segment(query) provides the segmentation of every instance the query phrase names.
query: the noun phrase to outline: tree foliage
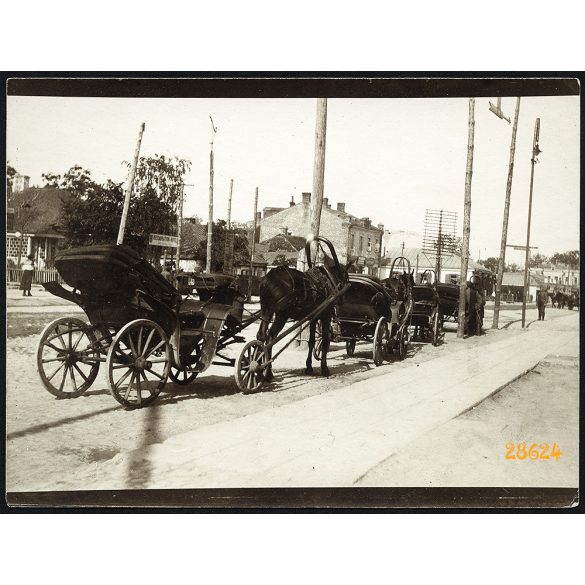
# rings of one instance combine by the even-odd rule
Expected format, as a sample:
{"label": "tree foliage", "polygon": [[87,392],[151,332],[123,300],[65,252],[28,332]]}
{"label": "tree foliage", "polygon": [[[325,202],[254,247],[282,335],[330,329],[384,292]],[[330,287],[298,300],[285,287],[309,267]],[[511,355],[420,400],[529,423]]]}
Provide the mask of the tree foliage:
{"label": "tree foliage", "polygon": [[547,257],[539,253],[529,257],[529,267],[532,268],[540,267],[548,261]]}
{"label": "tree foliage", "polygon": [[[182,192],[185,172],[189,167],[188,161],[155,156],[140,158],[126,223],[124,242],[142,255],[153,258],[159,255],[160,249],[149,249],[148,242],[150,233],[165,234],[175,234],[177,222],[176,207]],[[56,180],[58,186],[69,191],[73,196],[62,208],[61,223],[67,237],[67,246],[75,246],[110,243],[116,243],[124,201],[124,192],[123,183],[116,183],[110,180],[103,184],[99,184],[92,179],[90,171],[76,165],[62,176],[51,173],[44,174],[43,178],[47,184],[54,184]]]}
{"label": "tree foliage", "polygon": [[[228,233],[226,221],[220,220],[213,223],[212,240],[211,272],[222,272],[224,264],[226,234]],[[248,235],[245,229],[231,229],[234,234],[234,250],[233,267],[249,263],[250,259],[250,253]],[[207,237],[199,243],[194,255],[194,258],[205,265],[207,261]]]}
{"label": "tree foliage", "polygon": [[499,258],[495,257],[489,257],[486,259],[481,261],[481,262],[485,267],[493,272],[497,272]]}
{"label": "tree foliage", "polygon": [[579,266],[579,258],[580,260],[579,250],[566,251],[568,252],[556,253],[550,258],[550,262],[557,264],[564,264],[577,267]]}
{"label": "tree foliage", "polygon": [[6,166],[6,175],[8,192],[10,193],[12,189],[14,178],[14,177],[17,173],[16,169],[10,165],[9,161],[7,161]]}

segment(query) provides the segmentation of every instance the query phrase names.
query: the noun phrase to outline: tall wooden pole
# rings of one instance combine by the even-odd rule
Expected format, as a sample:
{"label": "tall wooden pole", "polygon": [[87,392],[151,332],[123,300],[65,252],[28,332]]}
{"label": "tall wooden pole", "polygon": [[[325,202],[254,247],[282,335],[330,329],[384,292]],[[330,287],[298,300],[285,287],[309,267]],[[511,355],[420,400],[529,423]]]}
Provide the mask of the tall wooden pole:
{"label": "tall wooden pole", "polygon": [[227,229],[230,230],[231,228],[231,206],[232,202],[233,184],[234,180],[232,178],[230,181],[230,189],[228,202],[227,221]]}
{"label": "tall wooden pole", "polygon": [[130,170],[125,190],[125,196],[123,210],[117,240],[117,245],[121,245],[123,242],[126,223],[130,201],[133,189],[135,173],[137,167],[140,149],[143,133],[145,129],[145,123],[142,123],[140,127],[133,160],[131,164]]}
{"label": "tall wooden pole", "polygon": [[469,255],[470,223],[471,201],[471,190],[473,167],[474,133],[475,122],[474,117],[475,98],[469,98],[469,107],[468,139],[467,160],[465,186],[464,211],[463,237],[461,258],[460,281],[458,324],[457,337],[463,338],[464,336],[467,274]]}
{"label": "tall wooden pole", "polygon": [[217,130],[213,123],[211,116],[210,117],[212,128],[212,135],[210,153],[210,175],[209,198],[208,223],[207,238],[206,263],[206,272],[211,274],[212,244],[213,218],[213,190],[214,168],[214,155],[213,148],[214,138]]}
{"label": "tall wooden pole", "polygon": [[257,186],[255,191],[254,212],[253,229],[252,234],[250,264],[250,268],[248,284],[248,301],[252,300],[251,299],[252,281],[254,263],[255,243],[257,224],[257,217],[258,195],[258,188]]}
{"label": "tall wooden pole", "polygon": [[177,235],[177,253],[176,272],[176,276],[178,275],[181,255],[182,234],[183,212],[184,189],[184,185],[182,185],[179,199],[178,204],[178,212]]}
{"label": "tall wooden pole", "polygon": [[529,278],[529,266],[530,244],[531,214],[533,193],[534,171],[536,160],[536,158],[540,152],[539,145],[539,141],[540,119],[537,117],[535,125],[531,163],[531,174],[529,199],[528,216],[527,231],[526,248],[524,274],[524,289],[522,309],[522,328],[525,328],[525,321],[527,297],[529,288],[528,284]]}
{"label": "tall wooden pole", "polygon": [[514,166],[515,148],[520,105],[520,97],[517,96],[510,150],[509,169],[507,181],[502,232],[500,254],[498,262],[494,310],[492,328],[498,330],[499,322],[499,314],[501,298],[501,291],[505,266],[505,256],[507,244],[507,238],[509,215],[511,192]]}
{"label": "tall wooden pole", "polygon": [[325,157],[326,137],[327,105],[327,98],[318,98],[316,110],[315,143],[313,180],[313,187],[310,205],[310,210],[311,232],[314,236],[318,236],[320,232],[320,220],[322,207],[324,186]]}

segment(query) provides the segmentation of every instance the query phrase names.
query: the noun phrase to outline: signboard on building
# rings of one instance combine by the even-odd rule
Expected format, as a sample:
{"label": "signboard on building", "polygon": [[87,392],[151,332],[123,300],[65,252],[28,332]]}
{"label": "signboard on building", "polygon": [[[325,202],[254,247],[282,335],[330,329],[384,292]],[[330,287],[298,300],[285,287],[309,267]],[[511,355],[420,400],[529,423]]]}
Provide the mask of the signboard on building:
{"label": "signboard on building", "polygon": [[361,256],[358,256],[357,261],[357,266],[363,267],[365,264],[365,257]]}
{"label": "signboard on building", "polygon": [[178,247],[178,237],[174,236],[158,234],[149,234],[149,245],[167,247]]}

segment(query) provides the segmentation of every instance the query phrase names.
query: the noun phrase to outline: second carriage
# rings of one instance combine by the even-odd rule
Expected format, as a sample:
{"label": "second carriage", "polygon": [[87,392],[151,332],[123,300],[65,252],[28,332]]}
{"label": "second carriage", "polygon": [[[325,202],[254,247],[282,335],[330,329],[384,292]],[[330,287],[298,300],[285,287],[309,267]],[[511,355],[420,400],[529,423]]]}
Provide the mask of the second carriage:
{"label": "second carriage", "polygon": [[[389,278],[383,281],[366,275],[356,274],[349,274],[350,288],[343,296],[336,308],[336,318],[333,324],[333,341],[345,342],[347,355],[354,355],[357,342],[372,343],[372,355],[375,365],[379,366],[394,351],[401,360],[406,357],[409,341],[409,326],[413,308],[412,277],[408,259],[400,257],[395,259],[392,265]],[[315,357],[319,359],[319,341],[315,348]]]}

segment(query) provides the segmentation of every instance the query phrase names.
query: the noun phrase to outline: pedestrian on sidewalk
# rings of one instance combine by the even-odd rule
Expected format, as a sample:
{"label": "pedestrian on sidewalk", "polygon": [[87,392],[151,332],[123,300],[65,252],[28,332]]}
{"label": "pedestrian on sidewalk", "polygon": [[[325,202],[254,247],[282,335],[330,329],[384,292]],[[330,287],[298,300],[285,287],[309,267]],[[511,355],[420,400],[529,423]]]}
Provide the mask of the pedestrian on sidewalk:
{"label": "pedestrian on sidewalk", "polygon": [[548,301],[548,294],[546,290],[538,291],[536,300],[538,309],[538,320],[544,320],[545,316],[545,308]]}
{"label": "pedestrian on sidewalk", "polygon": [[466,296],[467,313],[466,317],[467,325],[466,329],[469,335],[481,335],[482,331],[484,312],[485,299],[479,288],[479,279],[477,276],[473,275],[467,283]]}
{"label": "pedestrian on sidewalk", "polygon": [[22,273],[21,280],[19,289],[23,291],[23,296],[32,296],[31,292],[31,288],[34,271],[34,263],[33,256],[29,255],[25,260],[22,265]]}

